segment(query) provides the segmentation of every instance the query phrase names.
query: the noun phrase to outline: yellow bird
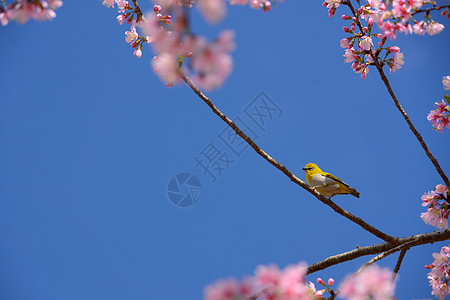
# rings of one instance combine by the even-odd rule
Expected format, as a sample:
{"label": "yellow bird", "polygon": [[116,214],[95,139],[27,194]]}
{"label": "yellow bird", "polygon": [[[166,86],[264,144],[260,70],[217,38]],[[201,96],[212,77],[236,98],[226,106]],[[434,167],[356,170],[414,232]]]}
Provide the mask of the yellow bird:
{"label": "yellow bird", "polygon": [[322,171],[316,164],[312,163],[308,163],[303,169],[306,175],[306,179],[311,187],[316,190],[321,194],[325,196],[330,198],[336,195],[343,194],[351,194],[359,199],[360,193],[353,188],[348,185],[338,178],[331,174]]}

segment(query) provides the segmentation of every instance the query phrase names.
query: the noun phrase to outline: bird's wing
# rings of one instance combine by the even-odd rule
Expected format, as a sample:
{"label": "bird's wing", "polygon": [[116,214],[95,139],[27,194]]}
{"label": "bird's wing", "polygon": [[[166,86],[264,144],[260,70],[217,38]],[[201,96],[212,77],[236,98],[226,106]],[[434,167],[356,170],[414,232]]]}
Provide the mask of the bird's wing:
{"label": "bird's wing", "polygon": [[347,187],[349,187],[348,185],[338,178],[331,174],[327,173],[324,172],[324,176],[328,178],[330,178],[342,184]]}

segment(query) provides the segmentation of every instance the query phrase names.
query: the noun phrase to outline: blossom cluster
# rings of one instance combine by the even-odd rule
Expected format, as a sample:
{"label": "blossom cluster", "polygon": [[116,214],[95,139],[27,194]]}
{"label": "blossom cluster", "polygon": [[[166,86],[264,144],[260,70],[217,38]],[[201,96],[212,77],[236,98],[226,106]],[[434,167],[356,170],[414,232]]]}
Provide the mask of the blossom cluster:
{"label": "blossom cluster", "polygon": [[[135,49],[133,53],[139,59],[142,55],[142,45],[148,42],[156,54],[152,62],[153,69],[158,76],[170,87],[180,82],[179,70],[182,65],[186,66],[185,70],[199,87],[207,90],[211,90],[221,86],[233,69],[233,60],[230,54],[234,49],[234,33],[229,30],[222,31],[214,41],[207,41],[204,37],[193,34],[190,30],[186,10],[196,6],[207,22],[218,22],[223,18],[226,12],[226,0],[154,0],[155,4],[153,11],[144,15],[136,1],[132,1],[132,5],[126,0],[103,0],[103,4],[108,7],[113,7],[117,4],[119,12],[117,20],[122,26],[124,23],[131,24],[131,29],[125,32],[125,41]],[[228,0],[231,5],[248,5],[252,8],[262,9],[264,11],[270,10],[275,1],[259,0]]]}
{"label": "blossom cluster", "polygon": [[422,206],[428,206],[427,212],[421,213],[420,216],[425,223],[438,228],[439,229],[445,229],[449,228],[448,218],[450,211],[449,209],[450,207],[448,200],[449,192],[447,187],[442,184],[437,184],[434,191],[431,191],[425,194],[421,197],[422,201]]}
{"label": "blossom cluster", "polygon": [[[369,66],[374,64],[374,57],[380,65],[388,65],[391,72],[395,72],[404,64],[403,57],[403,53],[400,52],[400,48],[396,46],[384,47],[387,37],[380,33],[372,33],[374,22],[375,10],[371,10],[370,3],[374,1],[369,1],[369,4],[359,7],[356,11],[354,16],[342,15],[343,20],[351,21],[350,27],[344,26],[343,31],[350,34],[350,36],[341,40],[340,43],[341,47],[346,49],[344,55],[346,63],[352,63],[351,67],[355,73],[361,74],[361,78],[365,79],[369,71]],[[327,7],[330,18],[335,14],[337,8],[343,2],[340,0],[325,0],[323,6]],[[380,39],[375,48],[373,38]],[[362,21],[367,22],[367,27],[362,25]],[[384,50],[384,56],[380,55]]]}
{"label": "blossom cluster", "polygon": [[51,20],[56,17],[55,10],[63,5],[63,2],[60,0],[49,0],[45,1],[37,0],[18,0],[8,5],[2,1],[4,7],[0,6],[0,22],[2,26],[6,26],[9,22],[14,20],[20,23],[24,23],[31,19],[39,20],[40,21]]}
{"label": "blossom cluster", "polygon": [[[233,279],[220,280],[212,285],[206,287],[204,293],[205,295],[204,300],[241,300],[251,298],[251,297],[266,300],[281,300],[320,299],[325,289],[317,291],[313,283],[305,283],[306,269],[305,263],[298,263],[300,264],[287,266],[284,270],[280,270],[276,265],[262,266],[258,266],[253,277],[247,277],[240,281]],[[334,279],[329,279],[327,289],[334,283]],[[326,286],[322,279],[318,278],[318,283]]]}
{"label": "blossom cluster", "polygon": [[444,246],[439,253],[433,253],[434,262],[430,265],[426,265],[424,268],[432,270],[427,274],[427,278],[429,279],[430,285],[432,288],[432,295],[436,296],[441,300],[445,298],[445,296],[450,294],[450,268],[449,264],[450,252],[450,246]]}
{"label": "blossom cluster", "polygon": [[[439,102],[435,102],[437,109],[433,110],[428,114],[427,118],[433,125],[433,130],[437,130],[442,134],[445,128],[445,127],[450,128],[450,96],[447,94],[443,96],[446,101],[442,100],[439,104]],[[450,90],[450,76],[444,76],[442,82],[445,90]]]}
{"label": "blossom cluster", "polygon": [[[265,266],[259,266],[255,271],[255,275],[251,277],[247,277],[240,281],[233,279],[220,280],[212,285],[206,287],[204,293],[204,300],[242,300],[247,299],[280,300],[325,299],[323,295],[326,291],[334,298],[336,294],[331,287],[334,283],[334,279],[331,278],[326,282],[320,278],[317,279],[317,283],[325,288],[318,291],[312,282],[307,283],[305,279],[306,273],[306,265],[302,263],[298,263],[300,264],[287,266],[284,270],[280,270],[277,266],[273,265]],[[351,300],[362,299],[377,299],[384,300],[393,299],[395,286],[390,279],[390,270],[381,268],[376,265],[372,265],[365,269],[361,272],[347,278],[340,288],[341,292],[340,297]]]}
{"label": "blossom cluster", "polygon": [[372,265],[359,273],[346,279],[340,288],[342,297],[349,300],[374,299],[384,300],[394,299],[395,284],[391,280],[391,271],[387,268],[382,268],[376,265]]}
{"label": "blossom cluster", "polygon": [[[423,35],[427,33],[430,35],[435,35],[440,33],[444,29],[444,25],[441,24],[432,20],[429,11],[420,11],[421,8],[428,5],[432,8],[436,9],[435,1],[417,0],[394,0],[390,1],[374,0],[369,0],[369,4],[364,9],[371,10],[375,21],[382,30],[384,35],[394,39],[398,32],[408,34],[414,33],[419,35]],[[413,18],[421,12],[425,12],[425,20],[417,20]],[[442,11],[442,16],[450,16],[448,9]]]}

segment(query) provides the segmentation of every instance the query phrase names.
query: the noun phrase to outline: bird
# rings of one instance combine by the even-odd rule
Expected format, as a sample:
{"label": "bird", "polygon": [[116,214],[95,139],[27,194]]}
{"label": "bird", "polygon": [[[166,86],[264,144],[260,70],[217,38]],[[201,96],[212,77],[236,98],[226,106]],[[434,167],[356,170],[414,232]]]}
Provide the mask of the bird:
{"label": "bird", "polygon": [[308,183],[313,189],[317,191],[324,196],[331,198],[336,195],[343,194],[349,194],[359,198],[360,193],[345,183],[340,179],[333,175],[322,171],[316,164],[312,163],[308,163],[302,170],[304,170],[306,175],[306,179]]}

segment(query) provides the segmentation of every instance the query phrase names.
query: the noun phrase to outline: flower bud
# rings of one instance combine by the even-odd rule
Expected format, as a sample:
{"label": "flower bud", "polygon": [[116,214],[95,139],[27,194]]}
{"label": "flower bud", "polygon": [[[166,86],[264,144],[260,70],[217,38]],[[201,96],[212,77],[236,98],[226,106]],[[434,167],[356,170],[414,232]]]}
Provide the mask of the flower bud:
{"label": "flower bud", "polygon": [[334,283],[335,282],[333,278],[329,278],[328,283],[329,286],[332,286]]}

